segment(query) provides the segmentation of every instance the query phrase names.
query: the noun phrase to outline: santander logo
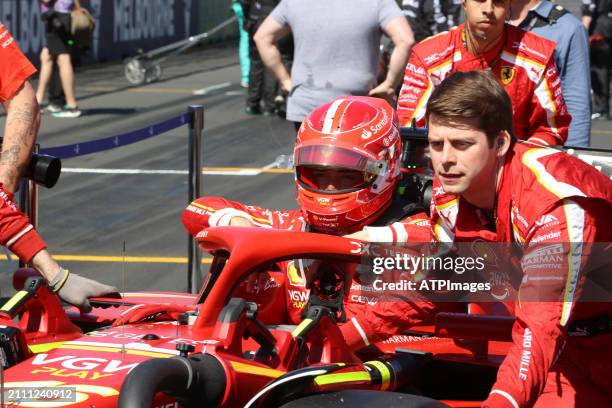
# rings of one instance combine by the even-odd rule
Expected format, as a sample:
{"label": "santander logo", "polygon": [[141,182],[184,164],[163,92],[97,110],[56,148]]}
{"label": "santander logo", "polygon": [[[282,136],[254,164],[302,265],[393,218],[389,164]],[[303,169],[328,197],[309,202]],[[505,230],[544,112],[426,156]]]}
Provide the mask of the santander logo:
{"label": "santander logo", "polygon": [[382,117],[379,122],[372,126],[368,129],[363,129],[361,136],[362,140],[367,140],[375,134],[376,134],[388,124],[389,120],[388,116],[386,111],[382,110]]}

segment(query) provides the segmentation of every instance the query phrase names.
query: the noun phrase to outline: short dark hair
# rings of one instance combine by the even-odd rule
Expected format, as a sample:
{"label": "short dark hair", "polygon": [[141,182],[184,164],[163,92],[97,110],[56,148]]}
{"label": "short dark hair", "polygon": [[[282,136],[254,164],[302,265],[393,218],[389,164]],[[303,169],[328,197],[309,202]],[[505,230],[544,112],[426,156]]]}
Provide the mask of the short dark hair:
{"label": "short dark hair", "polygon": [[492,147],[496,136],[504,129],[514,138],[513,123],[513,112],[510,98],[502,86],[493,75],[485,71],[471,71],[467,72],[454,72],[437,87],[436,87],[428,101],[426,115],[428,121],[433,114],[437,119],[450,120],[474,120],[478,129],[485,132],[490,146]]}

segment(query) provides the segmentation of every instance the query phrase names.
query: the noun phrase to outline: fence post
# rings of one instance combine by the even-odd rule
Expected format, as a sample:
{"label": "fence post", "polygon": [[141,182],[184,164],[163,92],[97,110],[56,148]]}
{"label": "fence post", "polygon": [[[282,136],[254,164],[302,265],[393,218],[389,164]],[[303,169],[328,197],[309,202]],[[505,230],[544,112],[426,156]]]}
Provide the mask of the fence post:
{"label": "fence post", "polygon": [[[22,177],[20,182],[19,199],[19,207],[21,211],[29,217],[31,223],[35,229],[38,227],[38,185],[33,180]],[[38,153],[39,149],[39,145],[34,143],[32,153]],[[27,265],[20,260],[19,261],[19,268],[24,267]]]}
{"label": "fence post", "polygon": [[[190,202],[201,196],[202,154],[202,136],[204,125],[204,109],[202,105],[190,105],[188,111],[190,115],[189,132],[189,184],[188,197]],[[192,293],[196,293],[203,278],[201,258],[201,253],[198,248],[196,240],[190,235],[188,249],[188,292]]]}

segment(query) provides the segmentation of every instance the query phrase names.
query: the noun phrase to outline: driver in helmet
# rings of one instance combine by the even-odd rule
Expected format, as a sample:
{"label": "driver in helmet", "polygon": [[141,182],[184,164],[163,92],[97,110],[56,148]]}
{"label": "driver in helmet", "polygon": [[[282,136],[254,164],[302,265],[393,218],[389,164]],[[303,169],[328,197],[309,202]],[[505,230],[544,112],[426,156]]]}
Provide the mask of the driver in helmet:
{"label": "driver in helmet", "polygon": [[[405,215],[393,199],[400,174],[401,141],[396,113],[386,101],[377,98],[358,96],[338,97],[317,109],[307,116],[298,132],[294,154],[296,173],[295,179],[299,209],[293,210],[272,210],[244,204],[218,197],[202,197],[189,204],[183,214],[183,224],[192,236],[210,226],[251,226],[299,231],[307,231],[339,235],[358,233],[364,234],[372,240],[383,242],[407,242],[406,230],[401,221]],[[287,298],[288,319],[294,324],[301,320],[302,309],[308,299],[308,291],[305,279],[307,266],[297,260],[278,264],[285,275],[286,290],[291,292]],[[350,317],[363,300],[361,296],[349,295],[344,307]],[[359,290],[359,285],[352,285],[351,291]]]}

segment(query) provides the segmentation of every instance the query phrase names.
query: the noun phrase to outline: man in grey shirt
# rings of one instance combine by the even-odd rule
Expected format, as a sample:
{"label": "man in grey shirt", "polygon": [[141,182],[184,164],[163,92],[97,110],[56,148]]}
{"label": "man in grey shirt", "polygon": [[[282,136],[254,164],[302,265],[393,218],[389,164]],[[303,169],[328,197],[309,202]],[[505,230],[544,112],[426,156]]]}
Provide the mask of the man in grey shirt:
{"label": "man in grey shirt", "polygon": [[[288,93],[287,119],[299,126],[305,116],[317,107],[335,97],[343,95],[369,95],[384,98],[392,103],[396,88],[401,82],[408,55],[414,42],[413,34],[400,8],[394,0],[282,0],[263,23],[255,35],[254,39],[264,64],[276,75],[284,91]],[[381,31],[391,38],[395,46],[391,56],[386,79],[380,84],[376,85]],[[291,31],[293,33],[295,49],[291,76],[282,63],[276,42]]]}

